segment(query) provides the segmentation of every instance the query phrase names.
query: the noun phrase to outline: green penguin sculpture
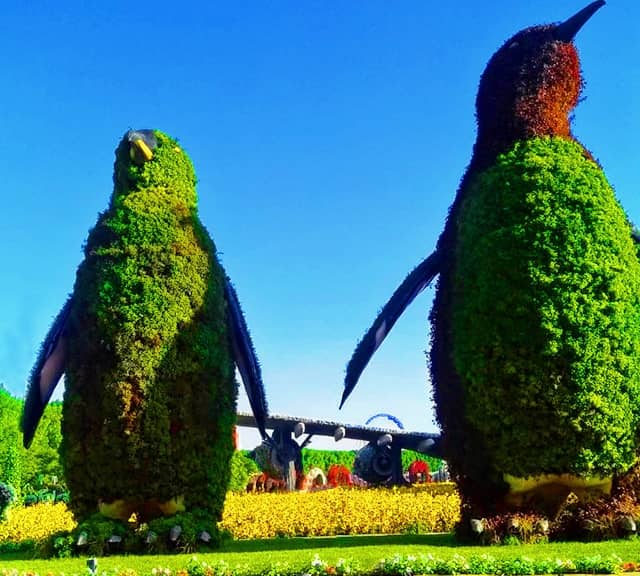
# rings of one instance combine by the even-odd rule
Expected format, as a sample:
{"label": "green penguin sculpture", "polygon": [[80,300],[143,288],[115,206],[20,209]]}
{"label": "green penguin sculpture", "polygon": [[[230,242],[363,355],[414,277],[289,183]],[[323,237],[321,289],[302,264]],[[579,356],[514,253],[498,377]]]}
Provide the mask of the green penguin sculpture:
{"label": "green penguin sculpture", "polygon": [[202,510],[214,521],[220,518],[230,474],[237,391],[234,362],[238,367],[263,438],[267,408],[258,362],[233,288],[217,258],[215,245],[197,216],[196,176],[190,159],[175,140],[156,130],[128,131],[116,150],[113,193],[108,207],[89,234],[72,294],[50,328],[31,375],[22,421],[25,447],[29,446],[42,413],[59,379],[65,374],[62,457],[73,510],[79,521],[95,513],[124,520],[135,513],[139,521],[184,511]]}
{"label": "green penguin sculpture", "polygon": [[441,436],[431,450],[447,459],[463,498],[463,510],[471,519],[525,509],[554,516],[572,492],[583,502],[603,499],[637,463],[640,417],[640,270],[630,225],[598,163],[570,132],[570,114],[578,102],[583,84],[574,36],[605,2],[597,0],[563,23],[526,28],[509,39],[491,58],[481,78],[477,98],[477,137],[471,159],[434,252],[400,285],[355,350],[347,368],[342,404],[352,391],[364,367],[405,308],[438,275],[431,315],[430,373]]}

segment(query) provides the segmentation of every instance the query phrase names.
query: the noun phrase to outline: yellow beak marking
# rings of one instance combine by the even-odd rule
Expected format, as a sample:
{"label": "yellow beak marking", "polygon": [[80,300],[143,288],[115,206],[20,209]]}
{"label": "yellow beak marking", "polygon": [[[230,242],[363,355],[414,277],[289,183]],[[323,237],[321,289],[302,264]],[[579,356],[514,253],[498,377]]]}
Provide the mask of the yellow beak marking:
{"label": "yellow beak marking", "polygon": [[140,151],[144,157],[146,162],[153,158],[153,153],[151,150],[142,139],[137,139],[132,142]]}

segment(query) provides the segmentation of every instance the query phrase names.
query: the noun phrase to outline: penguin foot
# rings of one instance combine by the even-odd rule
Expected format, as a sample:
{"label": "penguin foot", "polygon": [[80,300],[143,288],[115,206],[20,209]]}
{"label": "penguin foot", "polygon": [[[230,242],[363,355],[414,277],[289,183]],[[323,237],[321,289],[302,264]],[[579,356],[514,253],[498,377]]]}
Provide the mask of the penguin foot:
{"label": "penguin foot", "polygon": [[184,496],[180,495],[168,501],[161,501],[154,499],[143,501],[136,501],[120,499],[109,502],[99,501],[98,507],[99,513],[108,518],[128,522],[145,522],[158,517],[165,516],[172,516],[178,513],[185,511]]}
{"label": "penguin foot", "polygon": [[506,474],[504,478],[509,486],[509,492],[505,495],[504,500],[508,508],[515,509],[535,510],[550,518],[556,518],[562,510],[576,502],[588,504],[610,494],[612,486],[612,477],[604,477],[582,478],[568,474],[549,474],[528,478],[517,478]]}

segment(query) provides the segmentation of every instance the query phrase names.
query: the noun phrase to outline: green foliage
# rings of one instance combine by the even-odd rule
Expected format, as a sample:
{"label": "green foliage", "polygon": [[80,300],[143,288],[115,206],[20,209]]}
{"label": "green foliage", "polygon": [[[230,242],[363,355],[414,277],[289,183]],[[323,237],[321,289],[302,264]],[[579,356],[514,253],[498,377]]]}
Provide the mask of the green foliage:
{"label": "green foliage", "polygon": [[303,469],[306,474],[313,468],[320,468],[326,474],[332,465],[341,465],[345,466],[350,470],[352,469],[356,454],[356,451],[343,451],[321,450],[305,448],[302,451]]}
{"label": "green foliage", "polygon": [[430,456],[411,450],[403,450],[401,454],[403,472],[407,472],[410,466],[414,461],[421,460],[426,462],[429,466],[430,473],[433,473],[441,469],[443,465],[443,461],[441,459]]}
{"label": "green foliage", "polygon": [[94,511],[98,500],[167,501],[184,494],[186,507],[210,508],[219,518],[229,478],[237,390],[225,322],[224,273],[216,258],[216,248],[196,215],[195,175],[189,157],[168,136],[156,131],[158,144],[152,160],[139,166],[131,161],[126,137],[116,151],[114,191],[108,211],[101,214],[86,243],[84,261],[78,269],[68,329],[69,349],[64,410],[64,444],[65,475],[72,495],[71,507],[82,518]]}
{"label": "green foliage", "polygon": [[75,544],[76,540],[73,535],[65,534],[59,534],[50,538],[41,545],[38,550],[38,556],[43,557],[70,558],[74,555],[76,549]]}
{"label": "green foliage", "polygon": [[[345,466],[352,471],[357,451],[321,450],[305,448],[302,451],[303,465],[305,473],[316,467],[322,469],[326,474],[332,465]],[[420,459],[428,462],[431,472],[434,472],[440,469],[442,465],[442,460],[421,454],[421,453],[409,450],[403,450],[401,454],[403,471],[407,471],[412,462]]]}
{"label": "green foliage", "polygon": [[629,224],[599,166],[587,157],[579,143],[558,138],[538,138],[517,144],[470,183],[458,220],[452,326],[455,368],[463,383],[467,421],[483,440],[499,471],[521,477],[546,473],[572,473],[583,476],[611,474],[629,469],[637,458],[637,433],[640,423],[640,267],[631,237]]}
{"label": "green foliage", "polygon": [[[108,543],[109,538],[115,535],[123,539],[128,531],[125,523],[108,519],[100,514],[93,514],[79,524],[74,532],[72,540],[75,545],[81,535],[86,540],[86,544],[83,544],[80,551],[84,554],[101,556],[109,552]],[[66,551],[66,546],[60,543],[56,546],[56,542],[61,535],[54,535],[51,539],[54,550],[59,550]]]}
{"label": "green foliage", "polygon": [[[170,518],[159,518],[148,523],[148,529],[158,536],[154,544],[154,551],[191,553],[201,547],[212,548],[218,548],[222,540],[222,534],[218,529],[216,521],[208,511],[196,509],[191,512],[182,514],[178,514]],[[181,531],[174,543],[170,538],[171,531],[175,526],[179,526]],[[212,538],[206,542],[201,539],[204,531]],[[144,526],[141,531],[145,531]]]}
{"label": "green foliage", "polygon": [[10,505],[15,499],[15,491],[11,485],[0,483],[0,520],[4,518],[5,513],[7,509]]}
{"label": "green foliage", "polygon": [[622,563],[621,559],[615,555],[604,557],[597,555],[585,557],[581,556],[574,560],[569,560],[557,558],[546,558],[534,559],[524,556],[506,559],[500,559],[488,554],[466,557],[456,553],[451,558],[439,558],[430,554],[422,554],[415,556],[399,554],[380,561],[377,572],[379,576],[390,576],[420,574],[501,574],[506,576],[544,574],[613,574],[620,571]]}
{"label": "green foliage", "polygon": [[238,492],[245,492],[249,477],[253,474],[259,472],[259,468],[255,461],[249,458],[246,451],[235,451],[231,461],[231,473],[228,490]]}
{"label": "green foliage", "polygon": [[7,541],[0,542],[0,555],[11,555],[22,552],[23,553],[27,552],[32,553],[36,550],[36,543],[32,540],[23,540],[19,542]]}
{"label": "green foliage", "polygon": [[[459,573],[482,574],[531,574],[618,573],[622,570],[638,572],[638,541],[613,541],[589,544],[587,551],[584,544],[565,543],[493,547],[489,554],[479,549],[455,545],[450,534],[417,536],[397,535],[258,540],[225,542],[224,548],[213,553],[198,553],[196,557],[178,554],[166,555],[123,556],[119,555],[98,559],[98,573],[105,576],[150,575],[174,576],[180,572],[192,570],[194,575],[244,576],[274,574],[289,576],[304,574],[348,574],[363,576],[432,573],[436,566],[449,574],[453,567],[462,568]],[[48,574],[55,576],[85,572],[85,558],[35,560],[26,546],[21,560],[4,555],[0,563],[7,574]],[[6,547],[7,554],[13,548],[17,551],[21,546]],[[420,561],[427,570],[418,569]]]}
{"label": "green foliage", "polygon": [[60,402],[53,402],[46,407],[35,436],[29,450],[23,449],[20,427],[20,418],[24,400],[14,397],[0,385],[0,481],[12,485],[16,491],[18,499],[24,499],[37,490],[48,489],[50,484],[55,484],[62,493],[65,489],[62,480],[63,473],[59,457],[59,447],[61,440],[61,421],[62,407]]}
{"label": "green foliage", "polygon": [[20,490],[21,480],[21,473],[19,447],[20,445],[19,420],[22,407],[21,401],[13,397],[0,384],[0,482],[10,485],[15,489]]}
{"label": "green foliage", "polygon": [[23,503],[25,506],[29,506],[44,502],[52,502],[50,503],[60,502],[69,503],[69,494],[67,490],[58,486],[52,486],[50,487],[43,488],[27,493],[23,498]]}
{"label": "green foliage", "polygon": [[60,457],[62,406],[62,402],[53,402],[48,405],[39,423],[38,428],[31,445],[28,450],[21,449],[21,474],[22,478],[21,487],[22,497],[25,499],[38,492],[42,495],[48,493],[52,495],[54,500],[60,500],[62,494],[66,492],[66,485],[64,481],[64,474]]}

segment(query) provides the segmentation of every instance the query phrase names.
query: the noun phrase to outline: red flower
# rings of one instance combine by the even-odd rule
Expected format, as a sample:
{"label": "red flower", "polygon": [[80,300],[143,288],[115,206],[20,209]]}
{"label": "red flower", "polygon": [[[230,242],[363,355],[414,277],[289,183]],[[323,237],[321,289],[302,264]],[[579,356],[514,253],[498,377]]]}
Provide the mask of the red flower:
{"label": "red flower", "polygon": [[351,486],[353,483],[351,474],[345,465],[334,465],[329,468],[327,476],[327,480],[328,484],[334,487],[341,486]]}
{"label": "red flower", "polygon": [[409,479],[411,483],[422,482],[430,482],[431,480],[430,470],[429,466],[427,462],[422,460],[415,460],[409,467]]}

